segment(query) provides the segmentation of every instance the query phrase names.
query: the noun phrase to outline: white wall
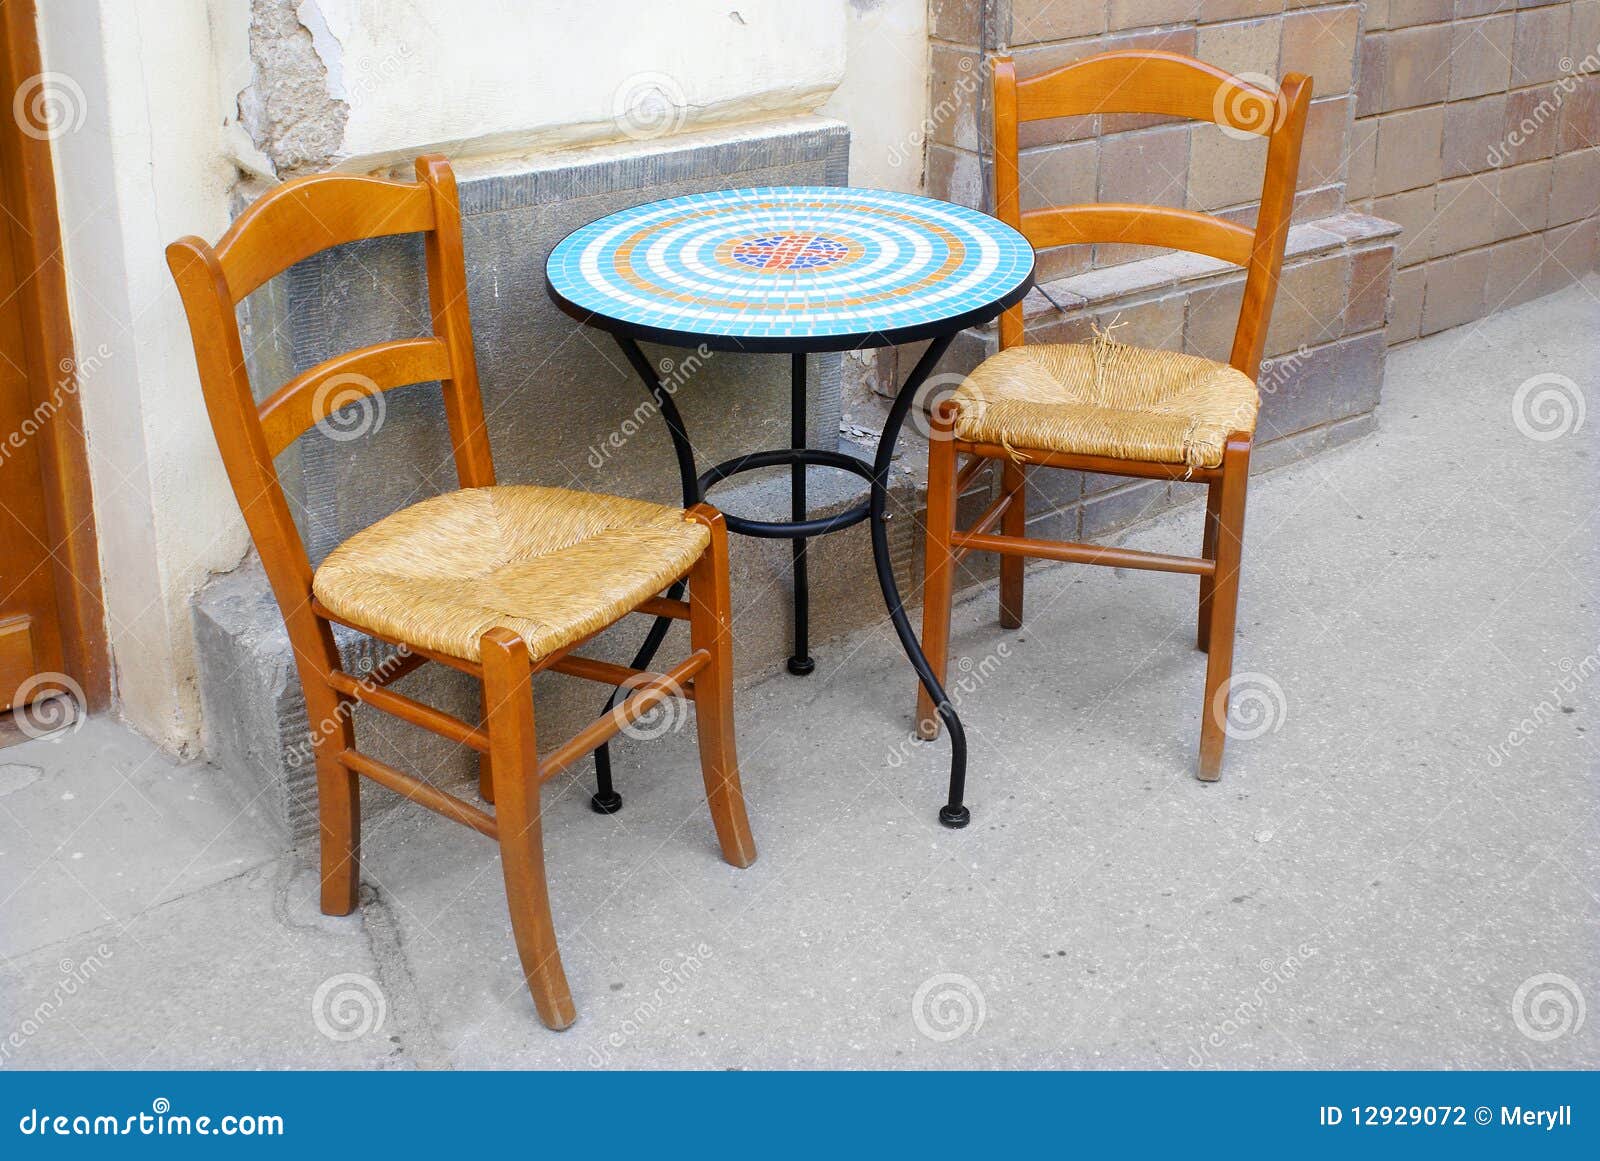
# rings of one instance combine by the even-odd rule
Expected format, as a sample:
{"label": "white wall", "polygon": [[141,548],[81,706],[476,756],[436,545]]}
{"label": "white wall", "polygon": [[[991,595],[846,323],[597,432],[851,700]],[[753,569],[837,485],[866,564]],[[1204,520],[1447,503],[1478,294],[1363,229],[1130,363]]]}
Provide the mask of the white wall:
{"label": "white wall", "polygon": [[[255,170],[266,164],[236,121],[238,93],[250,83],[249,0],[52,0],[40,5],[43,62],[84,116],[54,140],[75,339],[80,352],[111,351],[83,391],[118,707],[127,720],[170,750],[191,749],[200,735],[190,603],[209,574],[233,568],[248,543],[203,408],[186,324],[162,256],[165,243],[192,232],[214,240],[226,227],[239,164]],[[820,111],[847,121],[854,135],[852,178],[858,184],[919,189],[926,55],[923,0],[301,0],[297,10],[328,70],[329,95],[349,104],[340,164],[365,169],[436,146],[467,156],[523,152],[601,139],[652,137],[714,124]]]}
{"label": "white wall", "polygon": [[926,115],[928,77],[927,0],[850,0],[846,42],[846,71],[842,82],[819,111],[849,124],[852,134],[850,181],[851,185],[921,193],[923,181],[923,122]]}

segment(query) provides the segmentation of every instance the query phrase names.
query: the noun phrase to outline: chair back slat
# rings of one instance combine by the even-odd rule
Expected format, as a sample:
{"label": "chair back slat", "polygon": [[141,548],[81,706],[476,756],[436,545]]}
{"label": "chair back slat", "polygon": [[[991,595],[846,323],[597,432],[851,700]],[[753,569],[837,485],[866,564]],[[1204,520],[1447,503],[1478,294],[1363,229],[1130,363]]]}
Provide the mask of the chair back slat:
{"label": "chair back slat", "polygon": [[450,378],[451,362],[447,347],[441,339],[429,337],[379,343],[339,355],[313,367],[292,379],[261,404],[258,415],[269,455],[276,457],[306,430],[328,418],[331,413],[362,398],[402,386]]}
{"label": "chair back slat", "polygon": [[322,250],[361,239],[433,230],[435,223],[434,200],[426,184],[339,174],[317,174],[285,183],[255,202],[239,217],[214,247],[235,304],[279,273]]}
{"label": "chair back slat", "polygon": [[[1275,94],[1198,60],[1173,53],[1143,50],[1121,50],[1092,57],[1019,81],[1010,57],[992,57],[996,217],[1021,231],[1034,246],[1122,243],[1155,246],[1199,253],[1246,268],[1242,307],[1229,362],[1253,378],[1258,372],[1285,251],[1311,89],[1310,77],[1287,74]],[[1115,113],[1176,116],[1266,138],[1268,146],[1260,206],[1253,229],[1216,216],[1170,207],[1115,204],[1021,209],[1019,125],[1036,120]],[[1000,347],[1009,348],[1025,341],[1021,304],[1008,310],[1000,320]]]}
{"label": "chair back slat", "polygon": [[[416,183],[343,175],[319,175],[292,180],[263,197],[241,216],[214,247],[192,235],[170,244],[165,252],[190,324],[203,395],[228,476],[291,633],[326,635],[311,609],[311,564],[275,469],[274,459],[300,435],[337,408],[409,383],[440,382],[460,486],[485,487],[495,482],[473,351],[456,184],[448,163],[440,156],[418,158]],[[375,344],[336,356],[298,375],[258,406],[250,383],[236,310],[240,299],[292,265],[324,249],[362,239],[411,232],[423,232],[433,335]]]}
{"label": "chair back slat", "polygon": [[1281,119],[1280,95],[1260,88],[1204,62],[1178,54],[1151,50],[1122,50],[1102,54],[1017,82],[1018,119],[1023,122],[1056,117],[1104,114],[1155,114],[1209,122],[1251,134],[1269,136]]}
{"label": "chair back slat", "polygon": [[1124,204],[1102,204],[1058,207],[1022,212],[1019,229],[1034,247],[1045,248],[1062,245],[1107,242],[1175,248],[1207,255],[1239,266],[1247,265],[1256,236],[1253,230],[1213,216],[1180,209]]}

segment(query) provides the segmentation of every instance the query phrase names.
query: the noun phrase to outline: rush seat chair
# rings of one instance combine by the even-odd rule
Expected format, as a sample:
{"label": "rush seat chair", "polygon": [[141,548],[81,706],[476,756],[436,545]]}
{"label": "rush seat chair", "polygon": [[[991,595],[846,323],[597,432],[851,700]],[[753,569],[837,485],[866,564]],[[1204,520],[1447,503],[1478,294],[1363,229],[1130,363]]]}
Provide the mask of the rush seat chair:
{"label": "rush seat chair", "polygon": [[[1026,344],[1020,304],[1001,316],[998,351],[934,408],[929,469],[923,647],[936,673],[947,670],[954,568],[969,551],[1000,553],[1000,622],[1010,628],[1022,625],[1025,557],[1182,573],[1199,576],[1198,647],[1208,652],[1198,765],[1201,780],[1220,778],[1227,716],[1249,460],[1258,407],[1257,376],[1285,252],[1311,88],[1309,77],[1291,73],[1273,93],[1189,57],[1158,51],[1114,51],[1018,81],[1010,57],[992,58],[996,215],[1041,248],[1072,244],[1131,243],[1197,252],[1246,268],[1243,301],[1229,362],[1125,345],[1102,333],[1085,344]],[[1043,119],[1113,113],[1155,114],[1212,122],[1232,133],[1260,135],[1268,140],[1263,194],[1254,227],[1185,209],[1125,204],[1070,205],[1021,210],[1018,125]],[[1029,539],[1025,533],[1027,471],[1036,466],[1206,484],[1208,490],[1200,557],[1179,557],[1090,544]],[[1000,495],[968,531],[956,529],[956,499],[991,459],[1001,462]],[[936,735],[940,721],[925,690],[918,693],[918,730],[925,738]]]}
{"label": "rush seat chair", "polygon": [[[348,915],[358,903],[359,774],[498,842],[514,940],[539,1016],[550,1029],[566,1028],[576,1017],[553,926],[542,844],[540,786],[670,695],[693,700],[706,796],[724,860],[744,868],[756,859],[737,768],[731,698],[731,627],[725,527],[719,512],[702,505],[686,511],[644,502],[543,487],[496,484],[476,372],[455,178],[443,157],[419,158],[414,183],[325,173],[289,181],[254,203],[213,246],[189,236],[168,246],[167,257],[189,319],[205,401],[228,475],[288,628],[311,720],[320,814],[322,911]],[[441,386],[460,489],[401,509],[347,540],[313,570],[275,469],[274,457],[328,416],[329,406],[406,385],[437,381]],[[303,371],[257,405],[246,368],[235,305],[278,273],[319,251],[359,239],[412,232],[423,233],[432,336],[377,343],[338,356]],[[356,703],[369,705],[478,752],[481,790],[493,813],[358,750],[352,717]],[[631,689],[626,701],[538,760],[531,678],[546,669]],[[632,611],[688,620],[691,638],[688,659],[661,675],[578,656],[573,649]],[[477,726],[396,692],[390,684],[428,661],[452,667],[482,681],[485,722]],[[343,670],[331,627],[336,622],[399,647],[399,663],[362,678]],[[683,577],[690,583],[687,602],[658,595]]]}

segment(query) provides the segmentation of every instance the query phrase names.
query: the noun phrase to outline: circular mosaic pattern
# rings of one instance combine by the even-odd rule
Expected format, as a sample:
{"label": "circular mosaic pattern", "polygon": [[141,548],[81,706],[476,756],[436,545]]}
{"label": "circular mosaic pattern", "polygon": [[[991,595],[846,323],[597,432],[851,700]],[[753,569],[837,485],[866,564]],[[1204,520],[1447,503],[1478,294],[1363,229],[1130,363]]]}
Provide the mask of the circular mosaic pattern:
{"label": "circular mosaic pattern", "polygon": [[1032,274],[1034,253],[1022,235],[983,213],[931,199],[885,191],[824,187],[779,187],[710,192],[657,202],[608,215],[572,233],[554,248],[546,268],[555,294],[582,310],[622,323],[693,336],[780,340],[863,335],[911,330],[981,311],[1014,296]]}

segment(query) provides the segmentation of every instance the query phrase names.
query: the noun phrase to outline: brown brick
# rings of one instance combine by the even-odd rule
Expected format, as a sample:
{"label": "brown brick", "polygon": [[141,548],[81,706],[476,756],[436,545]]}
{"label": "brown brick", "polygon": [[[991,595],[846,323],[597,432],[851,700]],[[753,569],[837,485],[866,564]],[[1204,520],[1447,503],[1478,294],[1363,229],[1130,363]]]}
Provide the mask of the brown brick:
{"label": "brown brick", "polygon": [[1505,91],[1510,78],[1515,18],[1511,13],[1480,20],[1460,21],[1451,27],[1448,99],[1455,100]]}
{"label": "brown brick", "polygon": [[1442,182],[1437,185],[1435,211],[1438,221],[1434,252],[1438,254],[1450,254],[1486,245],[1495,240],[1496,174],[1484,174],[1465,177]]}
{"label": "brown brick", "polygon": [[1443,108],[1434,106],[1383,115],[1380,119],[1376,167],[1375,192],[1385,194],[1423,186],[1438,181],[1442,168]]}
{"label": "brown brick", "polygon": [[1545,86],[1515,91],[1507,96],[1505,131],[1497,151],[1490,158],[1498,164],[1514,164],[1551,156],[1554,152],[1559,132],[1560,108],[1554,86]]}
{"label": "brown brick", "polygon": [[1096,200],[1097,156],[1097,143],[1092,140],[1023,151],[1019,159],[1021,204],[1024,210],[1056,205],[1091,203]]}
{"label": "brown brick", "polygon": [[1600,145],[1600,76],[1584,76],[1574,79],[1572,91],[1566,95],[1562,105],[1559,149],[1564,152]]}
{"label": "brown brick", "polygon": [[1436,236],[1435,189],[1432,185],[1397,195],[1376,199],[1373,209],[1374,215],[1401,224],[1402,230],[1398,244],[1398,262],[1403,267],[1422,262],[1432,256]]}
{"label": "brown brick", "polygon": [[1444,101],[1448,91],[1450,34],[1450,25],[1428,25],[1389,32],[1386,50],[1383,105],[1384,112]]}
{"label": "brown brick", "polygon": [[1102,33],[1107,25],[1103,4],[1063,3],[1059,0],[1011,0],[1011,43],[1015,45],[1059,40]]}
{"label": "brown brick", "polygon": [[1130,306],[1117,307],[1100,312],[1095,316],[1096,324],[1102,331],[1111,330],[1119,341],[1141,347],[1160,349],[1182,349],[1186,293],[1170,293],[1162,298]]}
{"label": "brown brick", "polygon": [[1301,190],[1341,181],[1347,152],[1347,130],[1352,99],[1347,95],[1339,98],[1315,101],[1310,108],[1304,138],[1298,183]]}
{"label": "brown brick", "polygon": [[1339,9],[1317,9],[1286,14],[1283,19],[1281,73],[1300,72],[1313,77],[1315,96],[1347,93],[1351,86],[1359,23],[1359,7],[1353,4]]}
{"label": "brown brick", "polygon": [[1540,8],[1524,8],[1516,17],[1511,85],[1515,87],[1553,80],[1561,73],[1560,62],[1565,52],[1571,17],[1570,7],[1565,4]]}
{"label": "brown brick", "polygon": [[1600,149],[1588,149],[1555,158],[1548,224],[1553,227],[1594,215],[1600,208]]}
{"label": "brown brick", "polygon": [[1352,133],[1352,144],[1347,177],[1347,196],[1352,201],[1362,201],[1372,196],[1375,172],[1377,133],[1377,118],[1370,118],[1356,121]]}
{"label": "brown brick", "polygon": [[1549,293],[1567,286],[1586,273],[1595,271],[1600,260],[1600,218],[1592,218],[1547,231],[1544,235],[1546,260],[1543,269],[1543,293]]}
{"label": "brown brick", "polygon": [[1484,309],[1484,296],[1489,264],[1489,254],[1486,249],[1451,256],[1430,264],[1426,291],[1423,304],[1421,334],[1425,335],[1470,322],[1482,316]]}
{"label": "brown brick", "polygon": [[1361,39],[1359,73],[1356,86],[1357,96],[1357,115],[1364,117],[1383,111],[1383,88],[1387,62],[1388,35],[1384,33],[1369,33]]}
{"label": "brown brick", "polygon": [[1036,252],[1036,280],[1042,283],[1050,282],[1084,272],[1092,267],[1093,247],[1085,245],[1071,245],[1044,249]]}
{"label": "brown brick", "polygon": [[1419,265],[1398,271],[1394,280],[1393,299],[1387,333],[1388,340],[1391,344],[1417,338],[1420,332],[1422,308],[1426,281],[1426,266]]}
{"label": "brown brick", "polygon": [[1389,0],[1387,22],[1387,27],[1395,29],[1417,25],[1435,23],[1449,19],[1453,13],[1453,0]]}
{"label": "brown brick", "polygon": [[[979,46],[982,41],[981,28],[982,0],[928,0],[928,21],[930,35],[934,38],[968,46]],[[1016,0],[1015,6],[1021,5],[1025,0]],[[1075,5],[1062,7],[1081,7]]]}
{"label": "brown brick", "polygon": [[1183,350],[1216,361],[1225,361],[1229,356],[1238,324],[1243,295],[1243,277],[1228,283],[1195,291],[1189,296]]}
{"label": "brown brick", "polygon": [[1353,254],[1344,330],[1347,335],[1381,327],[1385,324],[1394,269],[1395,248],[1386,245]]}
{"label": "brown brick", "polygon": [[1455,0],[1453,15],[1457,21],[1516,9],[1518,5],[1517,0]]}
{"label": "brown brick", "polygon": [[1200,5],[1199,0],[1109,0],[1107,7],[1107,26],[1112,31],[1188,22],[1196,19]]}
{"label": "brown brick", "polygon": [[1568,39],[1568,54],[1571,58],[1574,68],[1586,72],[1600,72],[1600,0],[1575,0],[1572,9],[1571,29]]}
{"label": "brown brick", "polygon": [[1198,18],[1204,23],[1277,14],[1284,10],[1282,0],[1198,0]]}
{"label": "brown brick", "polygon": [[1280,75],[1279,64],[1280,21],[1276,19],[1257,19],[1204,26],[1198,31],[1196,55],[1201,59],[1235,75],[1251,73],[1275,77]]}
{"label": "brown brick", "polygon": [[1193,127],[1189,173],[1189,208],[1211,210],[1259,199],[1263,181],[1267,143],[1265,139],[1253,136],[1244,139],[1226,134],[1214,125],[1198,124]]}
{"label": "brown brick", "polygon": [[1525,302],[1539,295],[1543,287],[1544,237],[1539,234],[1531,234],[1491,246],[1489,271],[1486,282],[1484,303],[1486,314]]}
{"label": "brown brick", "polygon": [[1335,337],[1341,332],[1345,309],[1345,296],[1351,262],[1348,254],[1336,253],[1287,267],[1283,274],[1267,335],[1266,354],[1275,355],[1319,344]]}
{"label": "brown brick", "polygon": [[928,119],[931,124],[931,139],[937,143],[975,151],[979,148],[978,126],[982,115],[987,121],[987,86],[981,79],[980,60],[975,53],[934,44],[929,53],[930,82]]}
{"label": "brown brick", "polygon": [[1547,225],[1552,176],[1552,164],[1548,159],[1501,170],[1498,179],[1495,222],[1496,237],[1502,239],[1543,230]]}
{"label": "brown brick", "polygon": [[1490,150],[1500,141],[1504,126],[1506,97],[1501,93],[1472,100],[1451,103],[1445,107],[1442,177],[1449,178],[1490,169]]}
{"label": "brown brick", "polygon": [[[1189,182],[1190,128],[1189,124],[1173,124],[1103,138],[1100,148],[1098,200],[1108,202],[1185,206]],[[1096,247],[1096,265],[1105,265],[1137,260],[1157,252],[1145,247],[1106,244]]]}
{"label": "brown brick", "polygon": [[985,194],[981,167],[977,154],[930,143],[926,151],[926,190],[930,196],[974,208],[984,208]]}

